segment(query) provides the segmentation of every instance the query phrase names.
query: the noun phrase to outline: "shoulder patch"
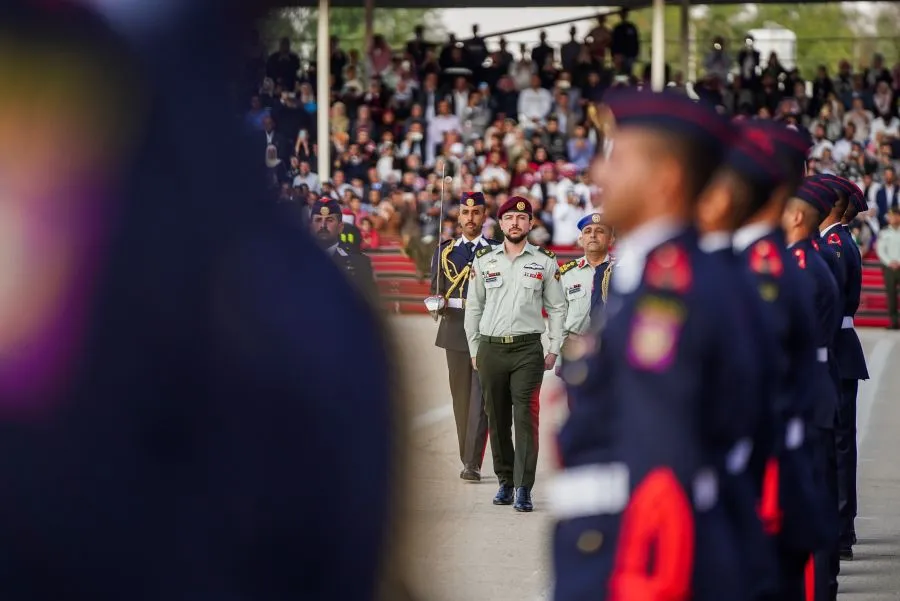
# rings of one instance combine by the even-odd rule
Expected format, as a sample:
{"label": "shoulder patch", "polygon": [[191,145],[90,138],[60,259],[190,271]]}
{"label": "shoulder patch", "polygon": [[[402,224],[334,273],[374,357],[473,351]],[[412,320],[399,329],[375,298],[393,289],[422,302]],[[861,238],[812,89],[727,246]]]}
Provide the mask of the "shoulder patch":
{"label": "shoulder patch", "polygon": [[652,252],[648,258],[644,274],[644,282],[654,288],[671,291],[678,294],[683,294],[690,289],[692,282],[692,269],[687,249],[675,243],[667,243]]}
{"label": "shoulder patch", "polygon": [[542,247],[538,247],[538,250],[542,253],[551,258],[555,258],[556,257],[555,253],[547,249]]}
{"label": "shoulder patch", "polygon": [[564,274],[569,270],[578,265],[578,260],[572,260],[560,266],[559,270],[560,274]]}
{"label": "shoulder patch", "polygon": [[793,251],[793,255],[797,261],[798,265],[801,269],[806,269],[806,254],[803,248],[795,248]]}
{"label": "shoulder patch", "polygon": [[843,246],[839,235],[837,232],[833,232],[828,235],[827,242],[828,244],[832,245]]}
{"label": "shoulder patch", "polygon": [[632,367],[642,370],[657,372],[663,372],[673,365],[676,355],[678,344],[686,317],[686,309],[678,302],[655,296],[646,296],[638,304],[632,322],[627,351],[628,360]]}
{"label": "shoulder patch", "polygon": [[476,251],[475,255],[476,257],[480,257],[494,249],[492,248],[494,247],[486,246],[488,247],[483,247]]}
{"label": "shoulder patch", "polygon": [[770,242],[766,240],[760,240],[753,246],[749,257],[751,270],[757,274],[768,275],[777,278],[781,276],[783,272],[783,264],[780,256],[775,246]]}

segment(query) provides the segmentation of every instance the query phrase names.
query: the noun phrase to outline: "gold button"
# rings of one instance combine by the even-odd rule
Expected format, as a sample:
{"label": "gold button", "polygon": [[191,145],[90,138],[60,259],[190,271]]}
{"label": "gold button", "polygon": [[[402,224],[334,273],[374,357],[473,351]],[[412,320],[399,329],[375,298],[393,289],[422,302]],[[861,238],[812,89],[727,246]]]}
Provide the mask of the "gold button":
{"label": "gold button", "polygon": [[597,552],[602,547],[603,541],[603,534],[596,530],[587,530],[580,535],[577,542],[577,548],[583,553],[588,554]]}

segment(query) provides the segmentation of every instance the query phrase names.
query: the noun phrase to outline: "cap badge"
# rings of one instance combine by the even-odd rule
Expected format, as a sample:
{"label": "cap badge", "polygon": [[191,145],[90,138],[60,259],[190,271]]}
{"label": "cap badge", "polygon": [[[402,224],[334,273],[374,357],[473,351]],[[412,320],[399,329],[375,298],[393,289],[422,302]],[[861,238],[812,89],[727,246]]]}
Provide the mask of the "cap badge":
{"label": "cap badge", "polygon": [[327,206],[323,206],[320,210],[320,214],[323,216],[328,216],[330,213],[330,211],[328,207]]}
{"label": "cap badge", "polygon": [[591,219],[593,223],[600,223],[601,219],[599,214],[593,214]]}
{"label": "cap badge", "polygon": [[470,207],[472,207],[475,205],[475,201],[474,198],[470,197],[466,200],[466,205]]}
{"label": "cap badge", "polygon": [[519,211],[524,211],[526,206],[524,202],[523,201],[519,201],[516,205],[516,209]]}

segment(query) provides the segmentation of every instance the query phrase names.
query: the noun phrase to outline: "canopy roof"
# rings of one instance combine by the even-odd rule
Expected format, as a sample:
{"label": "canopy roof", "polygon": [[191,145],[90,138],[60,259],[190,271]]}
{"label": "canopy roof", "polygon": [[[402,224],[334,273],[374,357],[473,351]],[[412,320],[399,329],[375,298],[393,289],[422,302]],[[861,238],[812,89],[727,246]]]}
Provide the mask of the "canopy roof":
{"label": "canopy roof", "polygon": [[[464,0],[375,0],[375,5],[379,8],[495,8],[522,8],[522,0],[482,0],[475,2]],[[620,8],[637,9],[651,7],[651,0],[620,0],[616,2],[610,2],[602,0],[564,0],[563,5],[567,7],[604,7],[608,9]],[[558,7],[562,5],[559,0],[529,0],[527,6],[536,8],[545,7]],[[283,0],[283,6],[295,6],[314,7],[318,6],[317,0]],[[360,0],[331,0],[331,5],[335,7],[362,7],[364,3]],[[714,1],[707,0],[695,4],[742,4],[733,0],[726,0]],[[757,2],[763,4],[783,4],[783,1],[770,1]],[[816,2],[803,2],[806,3],[828,3],[828,0],[816,0]],[[667,1],[668,4],[681,5],[680,1]]]}

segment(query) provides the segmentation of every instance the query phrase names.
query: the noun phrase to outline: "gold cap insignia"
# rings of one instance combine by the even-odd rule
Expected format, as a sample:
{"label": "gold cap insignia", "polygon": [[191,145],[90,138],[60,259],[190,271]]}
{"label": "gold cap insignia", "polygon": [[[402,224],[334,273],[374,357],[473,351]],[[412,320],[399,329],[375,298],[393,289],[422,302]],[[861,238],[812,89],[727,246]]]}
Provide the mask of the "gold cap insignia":
{"label": "gold cap insignia", "polygon": [[330,211],[328,207],[327,206],[323,206],[320,210],[320,214],[323,216],[328,216],[330,213]]}
{"label": "gold cap insignia", "polygon": [[600,223],[601,219],[599,214],[593,214],[592,217],[592,222],[595,223]]}
{"label": "gold cap insignia", "polygon": [[526,206],[524,202],[520,201],[516,204],[516,209],[519,211],[524,211]]}
{"label": "gold cap insignia", "polygon": [[466,201],[466,205],[470,207],[473,207],[475,204],[475,200],[471,197],[469,197]]}

